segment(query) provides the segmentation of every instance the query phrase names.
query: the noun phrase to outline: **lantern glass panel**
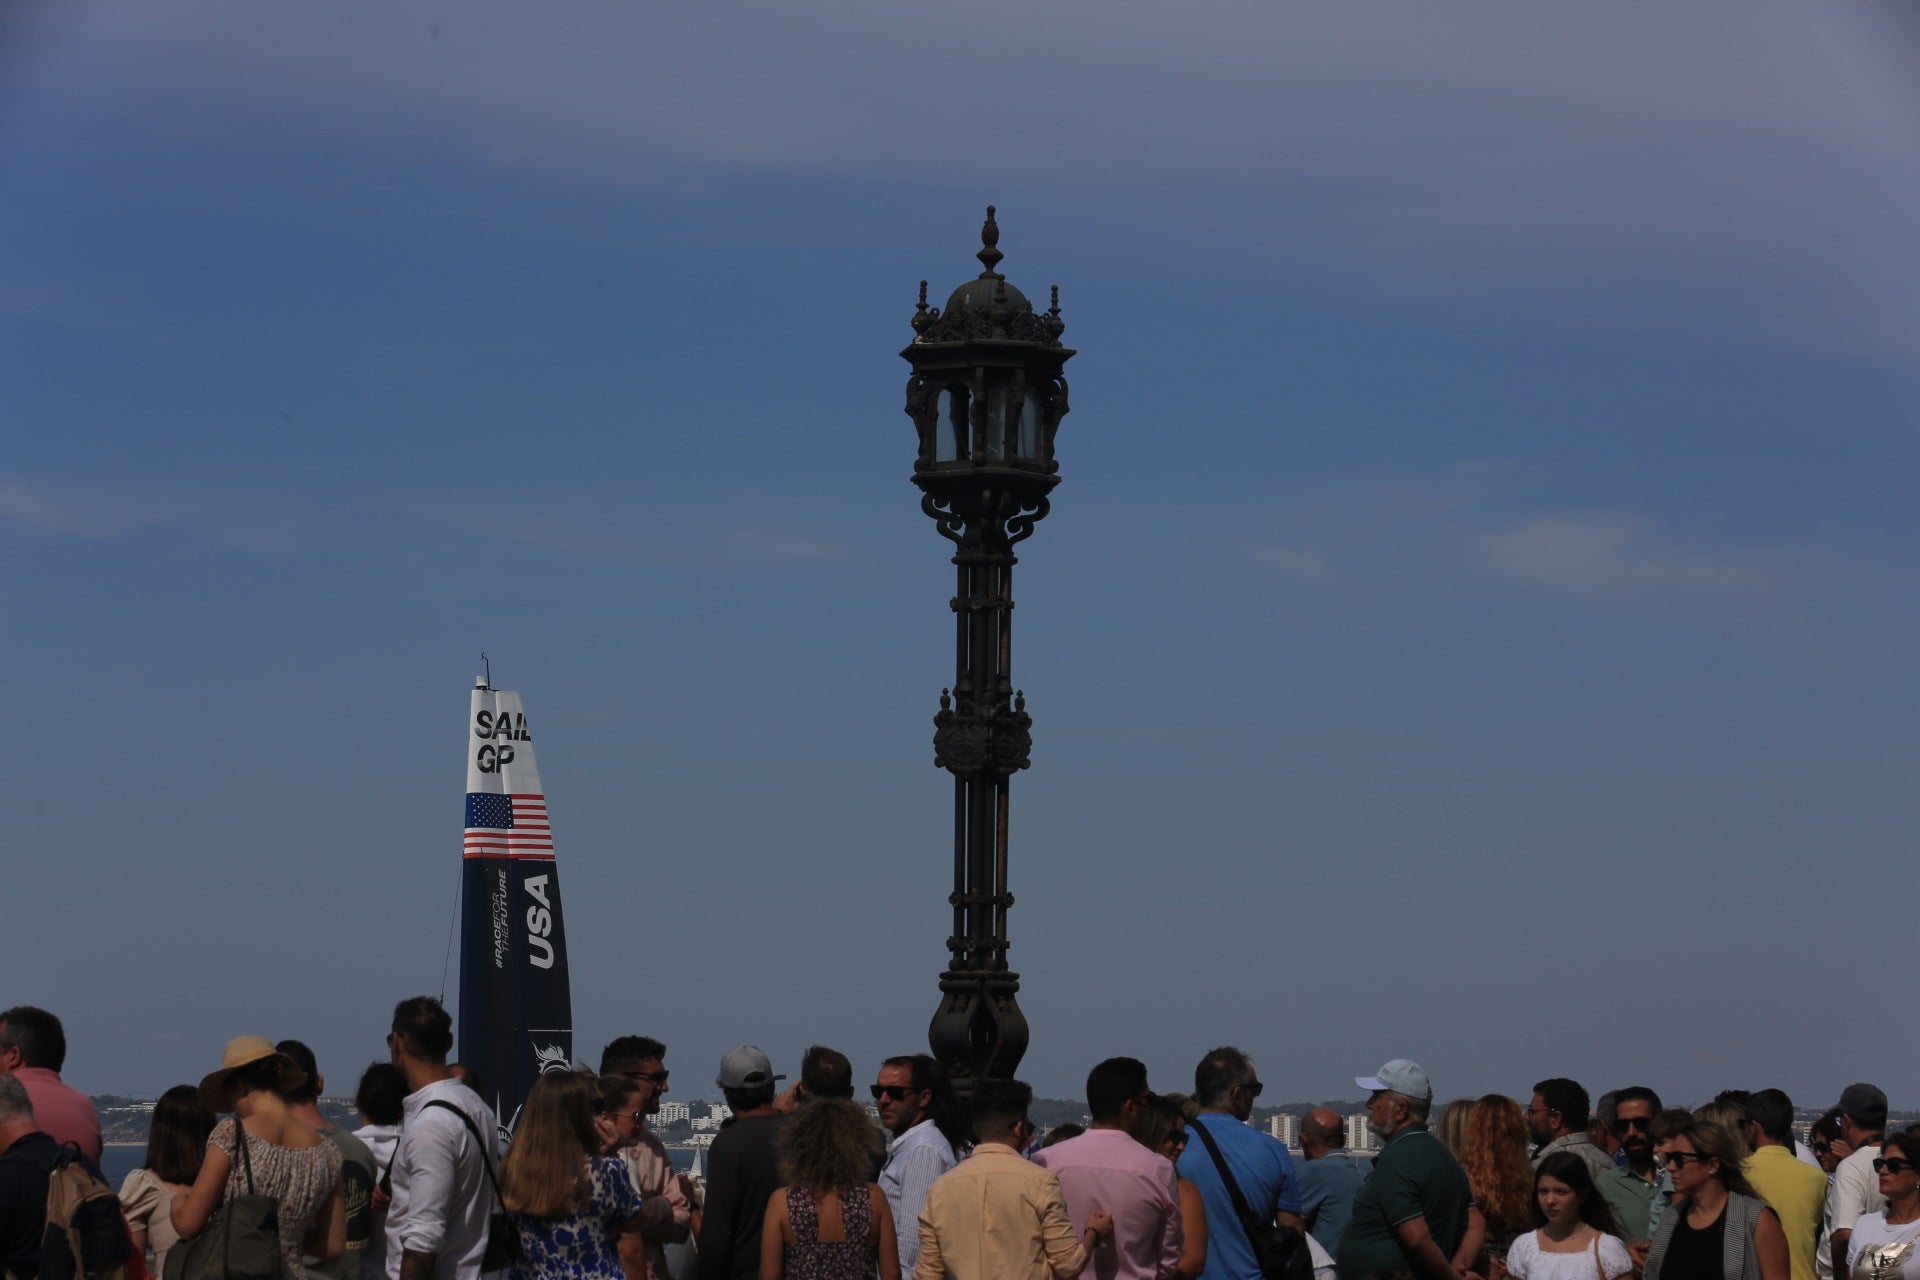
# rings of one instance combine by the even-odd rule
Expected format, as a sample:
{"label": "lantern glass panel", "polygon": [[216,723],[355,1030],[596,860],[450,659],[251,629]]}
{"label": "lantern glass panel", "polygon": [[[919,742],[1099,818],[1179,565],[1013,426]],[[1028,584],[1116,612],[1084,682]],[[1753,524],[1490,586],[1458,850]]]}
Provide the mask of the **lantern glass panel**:
{"label": "lantern glass panel", "polygon": [[935,439],[935,462],[949,462],[963,460],[968,454],[970,443],[970,395],[964,387],[948,386],[939,393],[936,410]]}
{"label": "lantern glass panel", "polygon": [[1030,394],[1023,399],[1020,414],[1017,448],[1017,456],[1023,459],[1035,460],[1039,457],[1040,413],[1037,397]]}
{"label": "lantern glass panel", "polygon": [[995,389],[990,395],[987,415],[985,449],[986,461],[1000,461],[1005,457],[1007,429],[1007,408],[1004,389]]}

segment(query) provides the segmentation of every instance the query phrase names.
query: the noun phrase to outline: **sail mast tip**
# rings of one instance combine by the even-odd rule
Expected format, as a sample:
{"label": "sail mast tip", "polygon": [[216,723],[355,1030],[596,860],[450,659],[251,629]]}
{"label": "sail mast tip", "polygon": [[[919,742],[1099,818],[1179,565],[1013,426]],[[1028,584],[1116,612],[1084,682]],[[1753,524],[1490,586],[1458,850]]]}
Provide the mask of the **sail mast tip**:
{"label": "sail mast tip", "polygon": [[484,650],[480,655],[483,665],[483,674],[477,679],[474,687],[478,690],[491,690],[491,683],[490,662]]}

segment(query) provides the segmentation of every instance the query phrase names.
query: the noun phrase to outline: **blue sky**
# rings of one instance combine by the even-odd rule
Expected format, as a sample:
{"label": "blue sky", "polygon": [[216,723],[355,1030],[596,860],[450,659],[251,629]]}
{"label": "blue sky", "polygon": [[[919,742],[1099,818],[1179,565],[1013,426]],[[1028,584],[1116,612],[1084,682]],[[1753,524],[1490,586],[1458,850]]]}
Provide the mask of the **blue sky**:
{"label": "blue sky", "polygon": [[149,1093],[208,1071],[232,1034],[300,1035],[341,1085],[379,1049],[393,999],[439,988],[457,873],[465,695],[482,649],[527,701],[556,824],[582,1055],[628,1030],[665,1038],[685,1098],[731,1044],[758,1041],[788,1067],[817,1038],[872,1064],[922,1044],[947,930],[946,776],[931,768],[930,718],[950,669],[947,547],[917,510],[900,349],[920,278],[939,296],[972,274],[982,206],[999,205],[1007,276],[1035,297],[1060,284],[1074,390],[1053,514],[1023,550],[1016,673],[1036,721],[1034,767],[1014,784],[1013,952],[1036,1035],[1022,1072],[1045,1094],[1076,1094],[1093,1060],[1132,1052],[1169,1088],[1216,1042],[1256,1053],[1273,1099],[1337,1097],[1386,1057],[1416,1056],[1450,1097],[1571,1073],[1598,1089],[1641,1080],[1680,1098],[1774,1084],[1813,1104],[1866,1077],[1909,1105],[1914,1035],[1833,1036],[1838,1012],[1880,1005],[1909,969],[1904,929],[1875,926],[1872,904],[1914,900],[1920,599],[1913,509],[1920,319],[1920,43],[1903,9],[1752,3],[1645,11],[1537,6],[1002,5],[616,6],[16,3],[0,22],[0,664],[9,822],[0,995],[63,1013],[79,1085]]}

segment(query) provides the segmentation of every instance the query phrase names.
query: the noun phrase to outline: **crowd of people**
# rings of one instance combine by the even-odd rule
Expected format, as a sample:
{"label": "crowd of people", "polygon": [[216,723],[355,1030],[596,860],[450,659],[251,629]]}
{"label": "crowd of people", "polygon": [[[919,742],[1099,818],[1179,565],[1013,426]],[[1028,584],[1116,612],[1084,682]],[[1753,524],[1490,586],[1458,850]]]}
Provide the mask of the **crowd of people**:
{"label": "crowd of people", "polygon": [[[1121,1056],[1094,1065],[1087,1079],[1088,1124],[1036,1128],[1030,1088],[1017,1081],[982,1081],[960,1100],[940,1063],[923,1053],[886,1058],[870,1087],[880,1127],[856,1101],[852,1062],[824,1045],[809,1049],[790,1088],[761,1049],[744,1045],[724,1055],[715,1081],[733,1114],[713,1140],[703,1183],[678,1172],[649,1123],[669,1085],[663,1043],[633,1034],[606,1045],[597,1068],[540,1074],[506,1142],[474,1073],[451,1061],[452,1021],[437,999],[416,996],[395,1007],[385,1058],[364,1069],[354,1100],[365,1125],[347,1133],[319,1112],[325,1077],[302,1042],[239,1036],[200,1084],[170,1088],[154,1106],[145,1160],[118,1189],[134,1259],[165,1280],[268,1275],[296,1280],[802,1280],[1280,1280],[1433,1277],[1437,1280],[1920,1280],[1920,1127],[1887,1133],[1887,1097],[1873,1084],[1852,1084],[1798,1143],[1792,1101],[1779,1089],[1731,1090],[1692,1110],[1665,1107],[1653,1089],[1635,1086],[1591,1097],[1570,1078],[1538,1081],[1526,1105],[1499,1093],[1436,1107],[1426,1071],[1403,1058],[1355,1079],[1378,1150],[1347,1151],[1344,1117],[1322,1108],[1300,1118],[1300,1156],[1249,1122],[1263,1086],[1251,1057],[1228,1046],[1200,1058],[1190,1095],[1156,1093],[1141,1062]],[[40,1280],[50,1178],[69,1145],[97,1176],[102,1132],[90,1101],[60,1080],[67,1047],[58,1017],[25,1005],[0,1012],[0,1263],[10,1280]],[[198,1243],[233,1225],[241,1200],[270,1202],[264,1268],[215,1270]]]}

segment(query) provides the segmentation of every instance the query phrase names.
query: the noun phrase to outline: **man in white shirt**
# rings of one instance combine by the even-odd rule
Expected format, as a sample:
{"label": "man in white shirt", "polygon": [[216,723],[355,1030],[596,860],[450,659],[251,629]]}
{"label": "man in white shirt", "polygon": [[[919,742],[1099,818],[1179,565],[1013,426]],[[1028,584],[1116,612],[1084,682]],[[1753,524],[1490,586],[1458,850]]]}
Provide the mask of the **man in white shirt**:
{"label": "man in white shirt", "polygon": [[404,1000],[396,1007],[388,1042],[394,1064],[406,1075],[409,1092],[403,1103],[404,1118],[391,1173],[391,1203],[386,1224],[388,1280],[478,1280],[494,1201],[487,1165],[497,1168],[497,1120],[480,1096],[455,1079],[446,1061],[453,1045],[451,1018],[437,1000],[423,996]]}
{"label": "man in white shirt", "polygon": [[928,1190],[936,1178],[958,1164],[953,1146],[936,1121],[952,1108],[951,1088],[945,1069],[928,1054],[886,1058],[871,1089],[882,1124],[892,1135],[886,1163],[877,1179],[894,1218],[902,1277],[912,1276],[920,1250],[919,1215]]}
{"label": "man in white shirt", "polygon": [[1863,1214],[1881,1211],[1886,1205],[1871,1163],[1878,1157],[1888,1111],[1885,1093],[1873,1084],[1857,1083],[1846,1087],[1838,1104],[1843,1139],[1855,1150],[1835,1168],[1826,1206],[1826,1237],[1818,1260],[1821,1277],[1846,1276],[1848,1242],[1855,1224]]}

